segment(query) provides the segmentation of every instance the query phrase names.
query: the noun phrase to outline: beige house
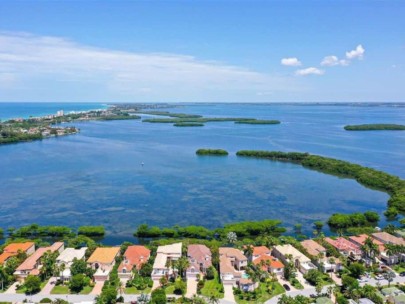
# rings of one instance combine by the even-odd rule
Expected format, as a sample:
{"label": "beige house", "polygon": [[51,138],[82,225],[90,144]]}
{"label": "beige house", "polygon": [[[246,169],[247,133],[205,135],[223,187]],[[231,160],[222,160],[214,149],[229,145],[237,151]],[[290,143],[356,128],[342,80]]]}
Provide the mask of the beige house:
{"label": "beige house", "polygon": [[63,264],[64,270],[60,273],[60,277],[64,280],[70,280],[71,276],[70,267],[75,259],[81,260],[84,259],[87,248],[88,247],[84,247],[79,249],[70,248],[66,248],[58,257],[56,261],[56,263],[60,268]]}
{"label": "beige house", "polygon": [[157,254],[153,266],[153,270],[151,275],[152,279],[160,279],[161,277],[170,275],[173,273],[173,269],[169,265],[170,262],[178,260],[182,255],[182,243],[176,243],[169,245],[163,246],[159,246],[157,250]]}
{"label": "beige house", "polygon": [[311,257],[312,261],[325,272],[335,272],[339,270],[343,267],[339,259],[335,258],[328,258],[326,255],[326,248],[319,244],[315,241],[311,239],[301,241],[301,244],[305,249]]}
{"label": "beige house", "polygon": [[285,244],[287,245],[279,245],[274,247],[273,251],[273,255],[278,258],[286,264],[290,262],[293,262],[295,266],[301,273],[306,274],[309,270],[318,268],[315,265],[311,263],[311,260],[302,253],[296,249],[296,248],[289,244]]}
{"label": "beige house", "polygon": [[187,270],[186,273],[187,278],[196,278],[197,274],[204,275],[208,267],[212,266],[212,255],[210,250],[207,246],[203,245],[193,245],[188,245],[187,257],[190,265]]}

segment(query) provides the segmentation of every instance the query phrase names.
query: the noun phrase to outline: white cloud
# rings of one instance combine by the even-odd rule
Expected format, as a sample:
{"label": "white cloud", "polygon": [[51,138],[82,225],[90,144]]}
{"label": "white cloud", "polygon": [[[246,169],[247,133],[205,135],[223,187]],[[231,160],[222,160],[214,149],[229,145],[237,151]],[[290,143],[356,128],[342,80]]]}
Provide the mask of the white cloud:
{"label": "white cloud", "polygon": [[358,58],[358,59],[362,59],[364,54],[365,50],[362,45],[358,45],[355,50],[353,50],[346,52],[346,58],[350,60]]}
{"label": "white cloud", "polygon": [[349,65],[350,62],[347,60],[343,59],[339,60],[337,56],[331,55],[329,56],[324,57],[321,63],[321,66],[336,66],[338,65],[345,66]]}
{"label": "white cloud", "polygon": [[[255,92],[280,91],[288,92],[293,86],[296,91],[300,90],[299,84],[292,85],[295,80],[290,77],[277,76],[258,72],[245,68],[217,62],[200,60],[192,56],[173,54],[149,53],[137,53],[90,47],[63,38],[31,35],[26,33],[11,33],[0,32],[0,76],[0,82],[13,82],[20,79],[21,89],[34,91],[43,94],[46,85],[46,92],[52,92],[57,98],[62,94],[54,84],[61,86],[69,86],[69,95],[77,89],[77,94],[84,91],[85,84],[92,88],[99,87],[99,92],[86,93],[86,99],[108,93],[105,98],[112,97],[134,98],[148,96],[152,101],[163,100],[185,100],[189,101],[198,100],[226,100],[237,96],[245,100],[251,96],[257,96]],[[3,90],[0,94],[0,99],[5,99],[10,95],[5,95]],[[39,85],[43,85],[41,93]]]}
{"label": "white cloud", "polygon": [[309,68],[297,70],[295,73],[298,76],[317,75],[323,75],[324,73],[324,71],[314,67],[309,67]]}
{"label": "white cloud", "polygon": [[298,58],[293,57],[291,58],[285,58],[281,59],[281,64],[287,66],[301,66],[302,63],[298,60]]}

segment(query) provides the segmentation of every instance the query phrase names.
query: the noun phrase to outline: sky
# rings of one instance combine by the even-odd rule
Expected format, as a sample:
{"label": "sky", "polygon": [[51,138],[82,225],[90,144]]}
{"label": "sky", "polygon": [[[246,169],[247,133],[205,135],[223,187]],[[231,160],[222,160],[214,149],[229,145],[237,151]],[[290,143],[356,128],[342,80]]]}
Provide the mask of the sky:
{"label": "sky", "polygon": [[87,102],[363,102],[405,102],[405,1],[337,0],[232,1],[118,1],[37,1],[1,0],[0,5],[0,102],[24,101]]}

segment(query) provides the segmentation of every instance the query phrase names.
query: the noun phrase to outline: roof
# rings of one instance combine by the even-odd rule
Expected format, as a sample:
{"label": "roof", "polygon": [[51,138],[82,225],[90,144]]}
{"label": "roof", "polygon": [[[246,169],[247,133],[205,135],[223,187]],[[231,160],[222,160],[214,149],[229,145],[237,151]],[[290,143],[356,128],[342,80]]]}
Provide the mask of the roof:
{"label": "roof", "polygon": [[78,259],[82,259],[85,255],[87,248],[88,247],[82,247],[84,248],[77,249],[71,248],[67,248],[61,253],[57,259],[57,262],[66,263],[72,263],[75,258]]}
{"label": "roof", "polygon": [[252,279],[247,278],[242,278],[239,280],[240,284],[245,285],[250,285],[255,283],[251,280]]}
{"label": "roof", "polygon": [[316,299],[316,303],[319,304],[333,304],[333,303],[329,298],[325,297],[320,297]]}
{"label": "roof", "polygon": [[161,253],[157,253],[153,266],[154,269],[164,269],[168,268],[166,266],[167,258],[167,254]]}
{"label": "roof", "polygon": [[157,252],[157,253],[170,254],[176,254],[181,255],[182,253],[182,244],[181,242],[179,243],[175,243],[170,245],[160,246],[158,247]]}
{"label": "roof", "polygon": [[398,288],[394,287],[391,287],[387,288],[383,288],[381,291],[382,294],[386,296],[397,294],[401,293],[401,292]]}
{"label": "roof", "polygon": [[319,255],[319,253],[325,253],[326,251],[326,249],[322,246],[313,240],[312,239],[308,239],[301,242],[301,244],[306,250],[310,255],[315,257]]}
{"label": "roof", "polygon": [[239,250],[234,248],[226,247],[220,247],[219,250],[219,254],[220,256],[224,255],[228,257],[233,257],[239,260],[239,261],[246,260],[247,260],[247,257]]}
{"label": "roof", "polygon": [[272,269],[277,269],[284,268],[284,264],[276,258],[272,256],[265,255],[261,255],[260,257],[254,260],[253,259],[253,264],[258,265],[260,265],[263,260],[267,265],[267,262],[269,266],[265,265],[264,264],[263,269],[267,270],[267,267],[274,268]]}
{"label": "roof", "polygon": [[379,239],[384,243],[386,243],[398,245],[405,245],[405,241],[402,238],[396,237],[386,232],[376,232],[378,233],[373,233],[372,236]]}
{"label": "roof", "polygon": [[211,258],[212,255],[210,250],[207,246],[203,245],[196,244],[192,245],[189,245],[188,248],[188,254],[187,252],[188,257],[190,257],[198,261],[202,261],[203,263],[207,257]]}
{"label": "roof", "polygon": [[38,261],[43,255],[44,253],[48,251],[53,252],[57,251],[60,247],[62,245],[63,247],[64,243],[62,242],[57,242],[52,245],[48,247],[43,247],[39,248],[21,264],[16,270],[19,271],[25,271],[34,269]]}
{"label": "roof", "polygon": [[139,269],[142,264],[146,263],[150,256],[150,250],[144,246],[138,245],[134,245],[132,246],[128,246],[124,254],[125,259],[121,263],[118,269],[119,273],[122,269],[131,270],[135,266]]}
{"label": "roof", "polygon": [[8,258],[18,255],[16,254],[18,253],[4,252],[0,255],[0,264],[2,264],[7,261]]}
{"label": "roof", "polygon": [[104,264],[111,264],[114,262],[115,258],[119,253],[120,249],[119,247],[98,247],[89,258],[87,261],[89,263],[94,263],[96,262]]}
{"label": "roof", "polygon": [[[365,234],[362,234],[358,236],[353,236],[349,237],[349,240],[357,244],[364,245],[365,242],[368,237],[369,239],[369,236]],[[373,243],[377,245],[378,245],[379,249],[380,253],[381,252],[385,251],[385,248],[384,243],[376,239],[374,239],[372,238]]]}
{"label": "roof", "polygon": [[366,298],[363,298],[359,299],[359,304],[375,304],[374,302]]}
{"label": "roof", "polygon": [[34,242],[25,242],[23,243],[13,243],[9,244],[4,248],[3,252],[14,253],[18,253],[18,251],[22,251],[25,252],[29,250],[32,246],[36,246]]}
{"label": "roof", "polygon": [[360,254],[361,252],[359,246],[358,246],[351,242],[345,239],[345,238],[340,237],[335,240],[330,238],[325,238],[325,241],[329,243],[331,245],[336,248],[340,251],[343,251],[348,252],[352,251],[356,254]]}
{"label": "roof", "polygon": [[221,257],[220,255],[220,272],[221,274],[226,273],[230,273],[234,274],[236,272],[233,266],[232,265],[230,260],[226,255],[222,255]]}
{"label": "roof", "polygon": [[285,244],[287,245],[280,245],[273,247],[284,256],[288,255],[292,255],[293,259],[295,260],[299,259],[298,260],[302,263],[310,262],[310,259],[303,254],[290,244]]}
{"label": "roof", "polygon": [[254,256],[258,255],[269,254],[271,253],[270,249],[265,246],[256,246],[254,247],[253,248],[253,254]]}

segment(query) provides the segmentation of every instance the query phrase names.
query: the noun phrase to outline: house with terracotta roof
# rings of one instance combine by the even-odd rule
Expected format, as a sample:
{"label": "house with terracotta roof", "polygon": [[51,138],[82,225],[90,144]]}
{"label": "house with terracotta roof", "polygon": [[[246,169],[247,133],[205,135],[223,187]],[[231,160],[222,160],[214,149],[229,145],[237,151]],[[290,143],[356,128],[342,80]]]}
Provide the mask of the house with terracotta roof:
{"label": "house with terracotta roof", "polygon": [[[384,244],[394,245],[401,246],[405,246],[405,241],[403,238],[394,236],[386,232],[376,232],[378,233],[373,233],[372,236],[375,240],[382,242]],[[405,254],[401,254],[401,253],[393,255],[388,255],[386,251],[382,251],[379,258],[389,265],[395,264],[405,259]]]}
{"label": "house with terracotta roof", "polygon": [[252,263],[263,270],[272,273],[278,274],[282,274],[284,270],[284,264],[278,260],[278,259],[271,255],[271,250],[265,246],[255,246],[254,248],[253,246],[252,259]]}
{"label": "house with terracotta roof", "polygon": [[204,245],[194,244],[188,246],[187,256],[190,266],[187,268],[186,273],[187,278],[196,278],[199,273],[202,277],[206,272],[207,268],[212,267],[212,254],[209,248]]}
{"label": "house with terracotta roof", "polygon": [[39,248],[31,255],[19,266],[17,268],[14,274],[19,280],[23,280],[25,278],[29,275],[39,275],[41,266],[41,259],[43,255],[47,252],[52,252],[50,253],[56,252],[61,253],[64,249],[64,242],[57,242],[52,245],[48,247]]}
{"label": "house with terracotta roof", "polygon": [[105,281],[107,280],[112,269],[115,264],[116,259],[120,253],[120,247],[98,247],[92,254],[87,261],[87,262],[92,268],[96,270],[94,277],[95,281]]}
{"label": "house with terracotta roof", "polygon": [[271,254],[271,250],[265,246],[254,246],[252,251],[252,255],[251,260],[254,261],[256,259],[260,258],[260,257],[265,255],[266,256],[270,256]]}
{"label": "house with terracotta roof", "polygon": [[310,259],[290,244],[285,245],[278,245],[273,248],[273,255],[278,258],[286,264],[292,262],[295,266],[301,273],[306,274],[309,270],[318,268],[312,263]]}
{"label": "house with terracotta roof", "polygon": [[4,248],[3,252],[0,256],[0,265],[5,264],[9,258],[10,259],[12,257],[17,256],[19,252],[23,252],[27,254],[28,256],[34,253],[35,251],[35,243],[31,242],[26,242],[22,243],[13,243],[9,244]]}
{"label": "house with terracotta roof", "polygon": [[68,248],[64,249],[60,255],[56,258],[56,263],[60,268],[63,264],[64,269],[60,274],[61,279],[65,280],[66,281],[70,280],[71,276],[71,274],[70,267],[75,259],[81,260],[84,259],[87,248],[88,247],[83,247],[79,249],[72,248]]}
{"label": "house with terracotta roof", "polygon": [[[243,289],[249,288],[247,289],[255,288],[258,286],[257,283],[252,282],[246,275],[243,268],[246,268],[248,260],[246,256],[238,249],[225,247],[219,248],[220,270],[220,276],[221,280],[224,285],[231,285],[234,287],[238,286]],[[246,279],[242,281],[243,284],[241,285],[241,279]]]}
{"label": "house with terracotta roof", "polygon": [[174,243],[176,244],[167,245],[158,247],[156,257],[153,266],[153,270],[151,275],[152,279],[157,280],[164,276],[167,276],[173,274],[173,269],[168,265],[173,261],[178,260],[182,255],[182,243]]}
{"label": "house with terracotta roof", "polygon": [[328,237],[329,238],[325,238],[325,241],[335,248],[343,255],[353,260],[360,260],[362,256],[362,251],[361,251],[359,246],[342,237],[338,237],[337,239],[332,239]]}
{"label": "house with terracotta roof", "polygon": [[135,269],[139,270],[144,263],[147,263],[150,257],[150,250],[144,246],[138,245],[134,245],[132,246],[128,246],[123,256],[123,260],[118,268],[118,274],[119,278],[124,279],[132,279],[133,270]]}

